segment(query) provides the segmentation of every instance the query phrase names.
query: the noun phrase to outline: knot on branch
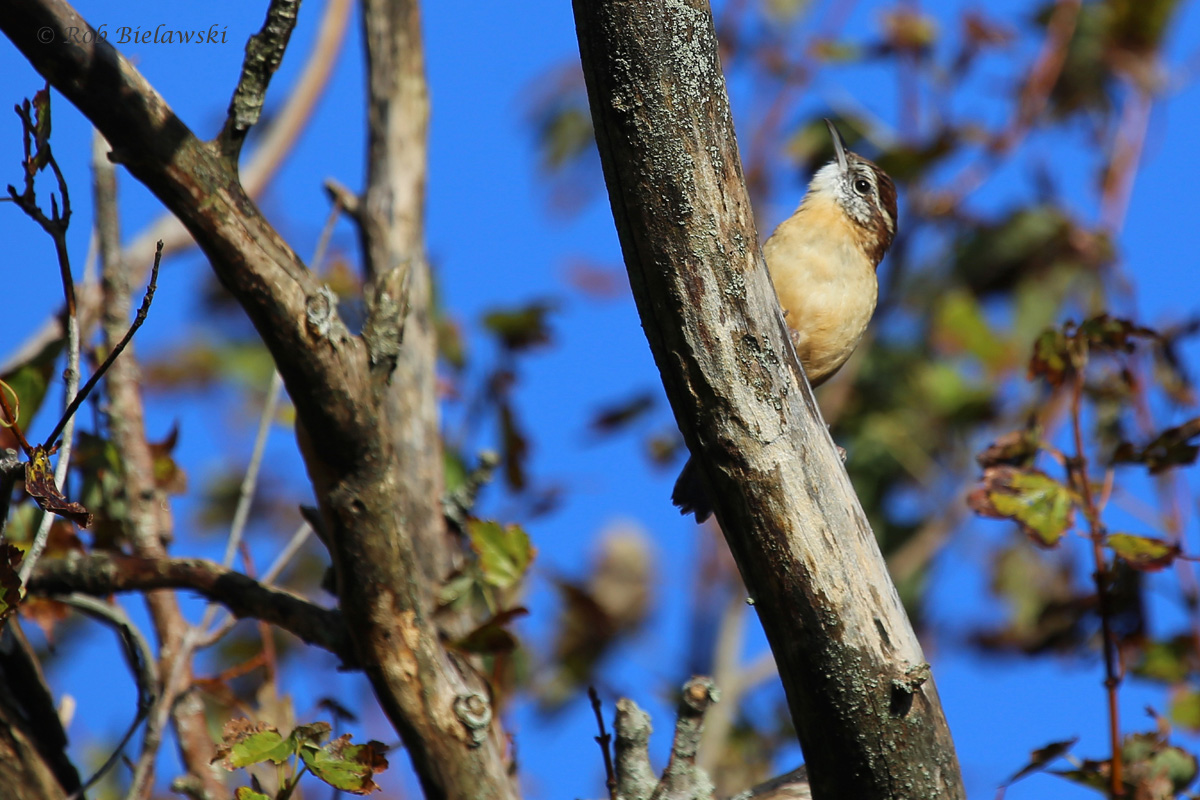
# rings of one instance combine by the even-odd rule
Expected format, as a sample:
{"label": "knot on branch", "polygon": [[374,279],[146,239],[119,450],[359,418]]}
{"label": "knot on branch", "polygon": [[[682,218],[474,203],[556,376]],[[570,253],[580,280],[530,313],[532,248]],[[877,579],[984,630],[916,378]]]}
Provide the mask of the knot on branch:
{"label": "knot on branch", "polygon": [[453,706],[454,711],[459,720],[468,731],[471,739],[471,747],[478,747],[485,742],[492,719],[492,709],[488,700],[482,694],[475,692],[456,696]]}
{"label": "knot on branch", "polygon": [[889,706],[890,713],[894,716],[905,716],[912,707],[914,696],[921,686],[931,678],[931,668],[928,662],[909,666],[900,677],[894,678],[891,682],[891,696]]}
{"label": "knot on branch", "polygon": [[368,287],[366,300],[367,306],[367,318],[363,331],[363,338],[367,345],[372,371],[389,380],[398,360],[404,337],[405,324],[409,309],[409,298],[413,259],[410,258],[382,275]]}
{"label": "knot on branch", "polygon": [[334,343],[345,340],[347,336],[347,330],[337,314],[337,295],[326,285],[322,285],[316,293],[308,297],[306,301],[306,320],[309,332],[314,337]]}

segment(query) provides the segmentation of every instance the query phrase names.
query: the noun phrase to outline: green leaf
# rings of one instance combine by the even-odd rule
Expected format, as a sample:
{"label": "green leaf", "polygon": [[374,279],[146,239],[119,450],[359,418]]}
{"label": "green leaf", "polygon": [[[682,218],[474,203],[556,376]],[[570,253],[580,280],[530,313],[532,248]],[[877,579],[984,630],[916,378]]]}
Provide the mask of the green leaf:
{"label": "green leaf", "polygon": [[1032,356],[1029,363],[1028,375],[1031,380],[1037,377],[1045,379],[1053,388],[1062,384],[1072,366],[1072,357],[1069,338],[1059,329],[1053,328],[1045,331],[1035,340]]}
{"label": "green leaf", "polygon": [[1200,731],[1200,693],[1193,689],[1187,689],[1177,693],[1170,699],[1169,716],[1174,723],[1194,733]]}
{"label": "green leaf", "polygon": [[269,796],[248,787],[238,787],[235,792],[235,800],[272,800]]}
{"label": "green leaf", "polygon": [[485,581],[501,589],[510,588],[521,580],[533,559],[535,551],[526,532],[520,526],[513,524],[502,526],[494,521],[470,520],[467,526],[467,532],[472,546],[479,558],[480,565]]}
{"label": "green leaf", "polygon": [[355,794],[364,795],[380,789],[373,781],[373,775],[389,767],[381,743],[372,741],[361,745],[352,745],[348,733],[319,749],[305,746],[300,752],[300,757],[314,775],[335,788]]}
{"label": "green leaf", "polygon": [[35,148],[32,166],[34,170],[38,171],[42,170],[49,164],[50,152],[48,145],[51,132],[51,114],[49,85],[35,93],[32,104],[35,112],[34,138]]}
{"label": "green leaf", "polygon": [[991,328],[976,297],[964,289],[956,289],[948,292],[941,297],[934,316],[933,335],[935,344],[942,350],[953,353],[965,351],[976,358],[989,369],[1001,369],[1008,363],[1010,356],[1008,346]]}
{"label": "green leaf", "polygon": [[1132,671],[1136,675],[1151,680],[1174,684],[1184,681],[1192,671],[1193,657],[1195,652],[1194,641],[1190,635],[1179,635],[1164,641],[1148,641],[1141,649],[1140,656]]}
{"label": "green leaf", "polygon": [[[20,404],[18,423],[23,432],[28,432],[33,419],[43,402],[49,385],[54,375],[54,365],[64,346],[65,338],[57,338],[48,342],[35,354],[25,361],[16,365],[8,372],[0,376],[0,380],[7,384],[19,400]],[[8,399],[11,406],[12,402],[11,395]]]}
{"label": "green leaf", "polygon": [[1171,564],[1180,554],[1180,546],[1176,543],[1157,538],[1121,533],[1107,535],[1105,542],[1115,554],[1136,569],[1144,571],[1157,571]]}
{"label": "green leaf", "polygon": [[1075,503],[1073,493],[1065,486],[1039,470],[1023,470],[1006,466],[986,468],[982,486],[972,491],[968,498],[968,506],[983,517],[1014,519],[1033,541],[1043,547],[1054,547],[1072,525]]}
{"label": "green leaf", "polygon": [[332,729],[329,723],[321,721],[298,726],[292,731],[289,738],[293,745],[293,752],[298,752],[302,745],[318,745],[330,735]]}
{"label": "green leaf", "polygon": [[221,760],[226,768],[232,770],[267,761],[278,764],[284,762],[296,752],[295,744],[290,736],[285,739],[275,727],[262,723],[253,723],[247,718],[236,718],[228,721],[225,725],[222,737],[222,745],[218,750],[212,761]]}
{"label": "green leaf", "polygon": [[226,762],[231,768],[239,768],[266,761],[278,764],[287,760],[293,753],[292,743],[280,735],[278,731],[273,729],[250,735],[232,747]]}

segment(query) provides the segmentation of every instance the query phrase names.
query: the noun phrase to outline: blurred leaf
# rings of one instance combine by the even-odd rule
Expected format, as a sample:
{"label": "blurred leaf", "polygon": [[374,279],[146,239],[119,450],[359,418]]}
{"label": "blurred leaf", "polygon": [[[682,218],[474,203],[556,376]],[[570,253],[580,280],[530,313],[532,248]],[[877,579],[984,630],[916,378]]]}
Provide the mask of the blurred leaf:
{"label": "blurred leaf", "polygon": [[586,106],[559,106],[544,118],[539,132],[542,168],[548,171],[558,170],[594,145],[594,137],[591,116]]}
{"label": "blurred leaf", "polygon": [[522,579],[536,553],[527,534],[520,526],[513,524],[502,526],[495,521],[469,520],[467,526],[467,531],[472,547],[478,556],[484,579],[490,584],[501,589],[511,588]]}
{"label": "blurred leaf", "polygon": [[54,366],[64,347],[65,337],[51,340],[25,361],[14,366],[7,372],[0,375],[0,381],[8,385],[19,401],[18,425],[22,431],[27,432],[44,400],[50,383],[54,376]]}
{"label": "blurred leaf", "polygon": [[232,380],[244,386],[259,390],[268,385],[275,368],[273,359],[260,341],[230,341],[214,343],[199,337],[192,337],[187,344],[172,349],[169,355],[144,362],[142,371],[148,387],[162,390],[181,391],[204,389],[221,380]]}
{"label": "blurred leaf", "polygon": [[56,645],[55,634],[57,628],[71,616],[72,608],[63,603],[46,598],[33,596],[25,598],[20,607],[21,617],[37,625],[45,637],[48,644]]}
{"label": "blurred leaf", "polygon": [[442,453],[443,457],[443,474],[444,488],[447,495],[457,491],[463,487],[467,480],[468,471],[460,453],[443,441]]}
{"label": "blurred leaf", "polygon": [[1193,688],[1189,687],[1175,693],[1170,700],[1169,715],[1173,723],[1194,733],[1200,732],[1200,693]]}
{"label": "blurred leaf", "polygon": [[598,435],[610,435],[618,432],[644,416],[655,407],[655,395],[648,392],[642,392],[623,402],[603,407],[594,414],[589,424],[590,431]]}
{"label": "blurred leaf", "polygon": [[525,607],[516,607],[499,612],[454,643],[454,647],[464,652],[482,655],[493,655],[510,652],[517,647],[518,642],[514,634],[507,627],[516,619],[529,613]]}
{"label": "blurred leaf", "polygon": [[1134,797],[1149,800],[1170,800],[1190,785],[1196,778],[1198,765],[1196,757],[1177,747],[1169,745],[1161,732],[1133,734],[1126,735],[1122,749],[1127,768],[1126,785],[1133,790]]}
{"label": "blurred leaf", "polygon": [[939,31],[938,23],[932,16],[919,12],[915,8],[906,6],[896,6],[894,10],[884,12],[882,16],[882,31],[887,51],[899,51],[923,54],[929,51],[937,42]]}
{"label": "blurred leaf", "polygon": [[769,20],[777,24],[790,24],[809,11],[812,7],[812,0],[765,0],[764,11]]}
{"label": "blurred leaf", "polygon": [[1078,326],[1076,336],[1084,340],[1092,349],[1111,352],[1133,352],[1135,345],[1135,339],[1158,339],[1157,333],[1149,328],[1137,325],[1128,320],[1114,317],[1101,313],[1086,320]]}
{"label": "blurred leaf", "polygon": [[235,791],[235,800],[272,800],[269,796],[261,792],[255,790],[249,787],[238,787]]}
{"label": "blurred leaf", "polygon": [[146,442],[153,461],[154,478],[156,486],[169,494],[177,495],[185,493],[187,489],[187,477],[186,473],[175,460],[172,455],[178,442],[179,432],[179,427],[177,422],[172,427],[166,438],[159,442]]}
{"label": "blurred leaf", "polygon": [[1178,0],[1107,0],[1112,10],[1112,17],[1109,28],[1112,45],[1138,55],[1153,55],[1162,49],[1164,36],[1180,4]]}
{"label": "blurred leaf", "polygon": [[[1064,119],[1078,112],[1096,112],[1105,117],[1111,109],[1112,103],[1111,93],[1115,78],[1109,62],[1106,58],[1112,17],[1111,2],[1088,2],[1077,6],[1077,18],[1064,63],[1050,94],[1050,112],[1056,119]],[[1054,13],[1061,7],[1066,11],[1064,4],[1049,2],[1038,12],[1036,20],[1043,25],[1048,24]]]}
{"label": "blurred leaf", "polygon": [[67,500],[58,490],[54,480],[53,470],[45,447],[37,446],[32,449],[29,460],[25,466],[25,490],[42,509],[66,518],[83,528],[90,527],[94,516],[79,503]]}
{"label": "blurred leaf", "polygon": [[809,56],[815,60],[832,64],[842,64],[851,63],[859,60],[864,56],[864,51],[861,45],[850,41],[825,38],[814,38],[808,50]]}
{"label": "blurred leaf", "polygon": [[468,572],[458,572],[449,577],[439,590],[437,600],[439,606],[453,606],[468,596],[478,586],[478,581],[475,575]]}
{"label": "blurred leaf", "polygon": [[1118,556],[1135,569],[1146,571],[1156,571],[1170,565],[1181,553],[1179,544],[1156,538],[1120,533],[1107,535],[1105,542]]}
{"label": "blurred leaf", "polygon": [[934,311],[931,337],[934,345],[941,351],[952,354],[965,352],[976,358],[988,369],[998,370],[1011,364],[1012,355],[1008,346],[991,328],[976,297],[963,289],[954,289],[942,294]]}
{"label": "blurred leaf", "polygon": [[1034,343],[1034,351],[1029,363],[1028,376],[1030,380],[1041,376],[1052,387],[1059,387],[1079,365],[1077,352],[1072,347],[1073,341],[1059,329],[1053,328],[1043,332]]}
{"label": "blurred leaf", "polygon": [[502,460],[505,483],[512,489],[516,491],[524,490],[528,484],[525,469],[525,461],[528,455],[529,447],[528,440],[516,417],[513,407],[506,395],[501,395],[497,402],[502,444]]}
{"label": "blurred leaf", "polygon": [[373,779],[374,775],[388,768],[384,745],[374,741],[359,745],[352,744],[350,734],[345,734],[319,749],[304,746],[300,751],[300,757],[316,777],[337,789],[361,796],[379,790]]}
{"label": "blurred leaf", "polygon": [[1071,652],[1081,646],[1088,634],[1083,625],[1084,617],[1094,605],[1090,597],[1078,594],[1070,561],[1066,559],[1052,560],[1025,539],[1019,539],[990,558],[991,572],[990,590],[1005,601],[1011,610],[1003,627],[975,632],[972,637],[974,643],[986,650],[1015,651],[1027,654],[1035,654],[1048,651]]}
{"label": "blurred leaf", "polygon": [[1155,475],[1177,467],[1194,464],[1200,451],[1200,446],[1191,441],[1200,435],[1200,417],[1196,417],[1180,425],[1165,430],[1143,448],[1137,448],[1129,442],[1122,442],[1113,454],[1113,463],[1144,463],[1149,469],[1150,474]]}
{"label": "blurred leaf", "polygon": [[1131,667],[1131,672],[1141,677],[1170,684],[1180,683],[1196,670],[1196,653],[1193,637],[1189,635],[1180,635],[1164,641],[1148,641],[1136,652],[1137,660]]}
{"label": "blurred leaf", "polygon": [[492,310],[484,315],[483,320],[484,327],[494,335],[503,348],[513,352],[529,349],[535,346],[549,343],[551,339],[547,318],[556,308],[554,304],[546,301],[537,301],[522,307]]}
{"label": "blurred leaf", "polygon": [[981,516],[1015,520],[1034,543],[1044,547],[1054,547],[1073,523],[1075,498],[1068,488],[1041,471],[1003,466],[985,468],[981,486],[971,492],[968,498],[968,506]]}
{"label": "blurred leaf", "polygon": [[975,294],[982,296],[1009,291],[1023,279],[1041,277],[1054,269],[1069,265],[1077,270],[1090,271],[1109,262],[1112,256],[1111,246],[1103,236],[1079,228],[1062,209],[1052,205],[1041,205],[1018,209],[997,222],[968,228],[956,245],[953,266],[955,274]]}
{"label": "blurred leaf", "polygon": [[436,330],[438,353],[444,361],[457,371],[463,370],[466,365],[466,352],[465,341],[459,324],[449,317],[439,314],[436,321]]}
{"label": "blurred leaf", "polygon": [[628,280],[624,269],[608,265],[576,258],[571,260],[566,269],[566,277],[570,285],[590,298],[598,300],[612,300],[627,297],[630,293]]}
{"label": "blurred leaf", "polygon": [[1040,432],[1036,429],[1023,429],[1003,434],[976,456],[977,463],[984,468],[1005,465],[1021,468],[1031,467],[1034,459],[1040,451]]}
{"label": "blurred leaf", "polygon": [[1041,771],[1051,762],[1066,754],[1078,742],[1079,736],[1070,739],[1051,743],[1041,748],[1035,749],[1031,753],[1029,762],[1003,783],[1006,787],[1031,774]]}
{"label": "blurred leaf", "polygon": [[1079,768],[1068,770],[1047,770],[1047,773],[1059,776],[1073,783],[1096,790],[1107,795],[1109,788],[1110,761],[1083,760]]}

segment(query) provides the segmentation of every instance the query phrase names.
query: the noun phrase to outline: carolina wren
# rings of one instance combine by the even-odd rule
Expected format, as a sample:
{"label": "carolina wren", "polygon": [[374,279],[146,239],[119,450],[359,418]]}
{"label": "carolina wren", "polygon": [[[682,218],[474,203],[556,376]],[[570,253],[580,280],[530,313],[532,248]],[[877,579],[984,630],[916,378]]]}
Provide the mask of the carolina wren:
{"label": "carolina wren", "polygon": [[[763,252],[794,346],[811,386],[815,388],[834,375],[859,344],[876,305],[878,290],[876,271],[897,231],[896,188],[888,175],[872,162],[846,149],[835,126],[827,119],[837,158],[816,172],[798,209],[764,242]],[[671,501],[685,514],[694,513],[698,523],[708,519],[712,510],[693,459],[689,459],[676,483]]]}

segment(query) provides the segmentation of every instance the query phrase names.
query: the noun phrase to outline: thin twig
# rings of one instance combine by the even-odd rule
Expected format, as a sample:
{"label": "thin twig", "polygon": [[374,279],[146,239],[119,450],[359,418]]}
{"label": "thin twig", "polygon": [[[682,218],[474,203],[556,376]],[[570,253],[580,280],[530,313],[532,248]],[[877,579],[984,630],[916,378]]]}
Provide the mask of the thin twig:
{"label": "thin twig", "polygon": [[[344,41],[350,15],[351,0],[329,0],[317,26],[318,34],[303,71],[283,106],[259,132],[254,151],[241,172],[241,184],[248,196],[256,200],[276,174],[310,120],[314,108],[326,88]],[[164,259],[195,246],[192,236],[174,214],[167,212],[141,230],[122,252],[122,261],[133,266],[131,281],[138,282],[146,280],[140,264],[149,264],[156,241],[164,241]],[[59,313],[55,312],[4,360],[0,373],[4,373],[39,352],[51,342],[63,336]],[[99,286],[86,284],[87,268],[79,302],[82,322],[81,337],[85,338],[97,318],[101,302]]]}
{"label": "thin twig", "polygon": [[239,491],[238,503],[235,512],[222,563],[227,568],[231,567],[241,542],[256,487],[267,440],[272,426],[274,422],[282,387],[281,377],[276,370],[272,375],[266,398],[260,419],[251,457]]}
{"label": "thin twig", "polygon": [[[36,97],[38,120],[33,119],[34,104],[27,100],[15,109],[22,123],[24,154],[24,191],[19,194],[11,184],[7,189],[11,200],[49,235],[54,243],[67,312],[68,363],[65,372],[66,387],[65,398],[77,396],[80,377],[80,335],[75,292],[66,237],[71,217],[70,193],[67,183],[54,155],[49,141],[50,125],[49,85]],[[69,403],[64,416],[47,442],[47,446],[64,433],[54,473],[54,485],[61,494],[68,472],[73,439],[73,411]],[[22,582],[26,581],[34,566],[46,546],[54,519],[53,512],[45,510],[29,549],[24,557],[19,574]],[[38,205],[35,192],[35,174],[48,164],[56,179],[62,206],[52,192],[50,196],[51,213],[48,218]],[[15,426],[16,418],[4,404],[5,413]],[[22,444],[31,457],[27,442],[22,439]]]}
{"label": "thin twig", "polygon": [[49,599],[69,605],[110,626],[117,632],[121,641],[123,653],[134,677],[138,692],[137,709],[135,717],[115,749],[101,766],[68,800],[82,798],[87,789],[96,784],[118,761],[127,745],[147,714],[154,701],[158,678],[155,659],[148,642],[119,605],[102,601],[87,595],[73,593],[65,595],[54,596]]}
{"label": "thin twig", "polygon": [[612,736],[606,731],[603,719],[601,702],[597,692],[593,686],[588,686],[588,696],[596,719],[600,734],[594,738],[601,748],[606,774],[606,785],[610,800],[617,800],[617,781],[610,748]]}
{"label": "thin twig", "polygon": [[1098,607],[1101,623],[1106,692],[1107,696],[1111,757],[1110,790],[1113,797],[1125,796],[1120,742],[1118,690],[1121,680],[1117,667],[1117,648],[1111,625],[1112,607],[1107,585],[1109,569],[1103,550],[1104,530],[1096,508],[1088,474],[1088,464],[1082,427],[1082,399],[1084,388],[1084,371],[1081,365],[1076,371],[1073,383],[1071,411],[1075,450],[1075,455],[1069,462],[1076,486],[1080,494],[1088,524],[1095,568],[1093,575],[1097,591]]}
{"label": "thin twig", "polygon": [[[313,531],[312,527],[305,521],[296,531],[264,575],[258,580],[265,587],[271,586],[301,548]],[[198,648],[206,648],[214,644],[226,635],[236,624],[238,620],[227,608],[224,616],[198,643]]]}
{"label": "thin twig", "polygon": [[132,339],[133,336],[145,321],[156,290],[162,255],[162,243],[160,242],[155,254],[150,279],[144,298],[128,331],[73,399],[52,433],[45,441],[45,446],[49,446],[73,417],[78,408],[85,400],[100,379]]}

